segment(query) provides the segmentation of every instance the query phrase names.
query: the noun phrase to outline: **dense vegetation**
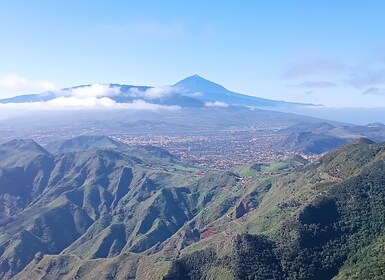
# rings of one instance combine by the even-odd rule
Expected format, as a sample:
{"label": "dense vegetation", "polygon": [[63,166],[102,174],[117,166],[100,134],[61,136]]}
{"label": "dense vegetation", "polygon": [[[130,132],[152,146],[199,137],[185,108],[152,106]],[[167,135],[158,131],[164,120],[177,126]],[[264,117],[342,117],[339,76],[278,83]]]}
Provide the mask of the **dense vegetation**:
{"label": "dense vegetation", "polygon": [[377,144],[365,139],[357,140],[323,156],[317,163],[310,164],[300,156],[270,165],[241,166],[226,172],[198,168],[184,164],[167,151],[150,146],[131,148],[120,146],[110,147],[112,141],[97,139],[96,147],[82,152],[78,142],[65,147],[74,151],[53,155],[32,141],[18,140],[0,146],[0,271],[2,279],[95,279],[258,279],[368,279],[381,279],[385,269],[383,254],[385,230],[385,144]]}
{"label": "dense vegetation", "polygon": [[[205,250],[186,256],[175,262],[169,275],[170,279],[201,279],[207,276],[207,272],[213,267],[228,263],[224,266],[235,279],[331,279],[335,276],[339,279],[367,279],[368,275],[382,279],[385,267],[382,256],[381,247],[385,230],[385,178],[384,147],[364,140],[347,146],[344,149],[324,157],[320,166],[310,166],[310,171],[327,169],[335,175],[348,176],[349,178],[340,183],[322,185],[322,192],[306,204],[299,208],[298,213],[290,218],[285,220],[272,240],[258,235],[241,235],[234,239],[234,246],[226,257],[219,258],[210,251]],[[358,166],[340,165],[341,155],[344,155],[345,163],[354,160],[358,164],[362,164],[357,175],[353,175]],[[199,267],[203,267],[198,277],[190,272],[196,271]],[[246,245],[239,246],[239,240],[247,240]],[[344,168],[353,172],[350,178]]]}

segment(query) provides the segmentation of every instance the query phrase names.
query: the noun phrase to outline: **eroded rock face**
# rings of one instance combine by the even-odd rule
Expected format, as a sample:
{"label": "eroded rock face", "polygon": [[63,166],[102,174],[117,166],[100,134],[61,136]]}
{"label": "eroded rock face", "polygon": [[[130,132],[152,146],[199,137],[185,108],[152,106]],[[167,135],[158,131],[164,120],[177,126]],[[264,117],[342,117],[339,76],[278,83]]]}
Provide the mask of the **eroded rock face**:
{"label": "eroded rock face", "polygon": [[250,210],[247,202],[246,199],[242,199],[238,205],[238,206],[235,207],[232,217],[234,219],[238,219],[245,215],[245,214],[249,212],[249,210]]}

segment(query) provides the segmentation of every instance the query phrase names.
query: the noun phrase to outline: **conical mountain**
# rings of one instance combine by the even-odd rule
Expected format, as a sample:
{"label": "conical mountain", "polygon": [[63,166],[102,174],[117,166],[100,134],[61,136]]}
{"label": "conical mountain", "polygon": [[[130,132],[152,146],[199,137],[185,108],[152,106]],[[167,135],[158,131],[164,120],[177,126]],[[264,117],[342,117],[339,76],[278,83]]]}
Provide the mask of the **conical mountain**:
{"label": "conical mountain", "polygon": [[203,78],[196,74],[194,75],[186,78],[180,81],[173,86],[175,86],[180,87],[190,92],[203,92],[210,93],[208,92],[221,93],[226,93],[230,92],[227,89],[220,85]]}
{"label": "conical mountain", "polygon": [[30,139],[15,139],[1,145],[0,146],[0,157],[6,153],[24,152],[28,152],[37,154],[41,154],[48,155],[49,153],[42,147],[34,141]]}

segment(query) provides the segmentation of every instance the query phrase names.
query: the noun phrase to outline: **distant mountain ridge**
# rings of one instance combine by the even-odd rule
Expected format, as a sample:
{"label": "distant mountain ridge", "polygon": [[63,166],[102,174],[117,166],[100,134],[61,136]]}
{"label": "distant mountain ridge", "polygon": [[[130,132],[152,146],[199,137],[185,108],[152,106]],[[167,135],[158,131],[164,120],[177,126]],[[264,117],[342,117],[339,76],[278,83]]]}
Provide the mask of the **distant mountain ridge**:
{"label": "distant mountain ridge", "polygon": [[278,131],[279,134],[286,135],[284,139],[271,147],[274,149],[280,151],[291,151],[302,152],[308,154],[320,154],[339,147],[348,142],[354,139],[367,138],[377,142],[381,142],[385,141],[385,126],[381,123],[375,123],[364,126],[356,125],[350,125],[334,122],[333,124],[326,122],[310,123],[304,122],[282,129]]}
{"label": "distant mountain ridge", "polygon": [[285,151],[296,151],[303,152],[307,154],[320,154],[336,148],[348,142],[350,140],[331,136],[326,134],[322,134],[310,132],[299,132],[291,134],[286,138],[276,145],[275,144],[274,149]]}
{"label": "distant mountain ridge", "polygon": [[[177,105],[183,107],[200,107],[209,105],[213,106],[217,105],[228,106],[240,106],[270,108],[291,106],[315,106],[311,104],[296,103],[267,99],[243,94],[230,91],[220,85],[203,78],[198,75],[194,75],[184,79],[169,87],[169,94],[161,95],[158,96],[155,94],[148,93],[147,99],[141,94],[147,91],[156,88],[148,86],[140,86],[116,84],[104,84],[112,89],[119,89],[119,94],[112,95],[108,94],[102,95],[97,97],[107,97],[119,103],[130,103],[137,99],[145,98],[146,102],[163,105]],[[16,96],[11,98],[1,99],[0,103],[5,104],[14,103],[46,102],[61,96],[65,93],[70,94],[72,90],[85,88],[92,85],[83,85],[64,89],[57,91],[51,91],[38,94],[32,94]],[[210,101],[214,104],[209,104]]]}

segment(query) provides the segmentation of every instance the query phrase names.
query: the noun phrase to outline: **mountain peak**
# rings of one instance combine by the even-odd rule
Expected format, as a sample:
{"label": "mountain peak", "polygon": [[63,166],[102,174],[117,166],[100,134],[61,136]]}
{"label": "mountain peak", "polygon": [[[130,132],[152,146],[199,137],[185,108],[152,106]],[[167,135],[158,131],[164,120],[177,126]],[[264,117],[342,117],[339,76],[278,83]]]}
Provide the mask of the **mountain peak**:
{"label": "mountain peak", "polygon": [[222,92],[228,92],[228,90],[222,86],[218,84],[208,80],[196,74],[193,75],[188,77],[182,80],[175,84],[175,86],[183,87],[184,89],[189,91],[192,92],[213,92],[217,93]]}
{"label": "mountain peak", "polygon": [[49,154],[46,150],[34,141],[30,139],[15,139],[1,145],[0,146],[0,150],[26,151],[35,153],[44,154]]}
{"label": "mountain peak", "polygon": [[115,140],[103,135],[82,135],[69,139],[54,141],[50,143],[46,146],[47,150],[54,154],[57,154],[78,151],[83,151],[96,148],[124,148],[127,146],[123,143]]}

